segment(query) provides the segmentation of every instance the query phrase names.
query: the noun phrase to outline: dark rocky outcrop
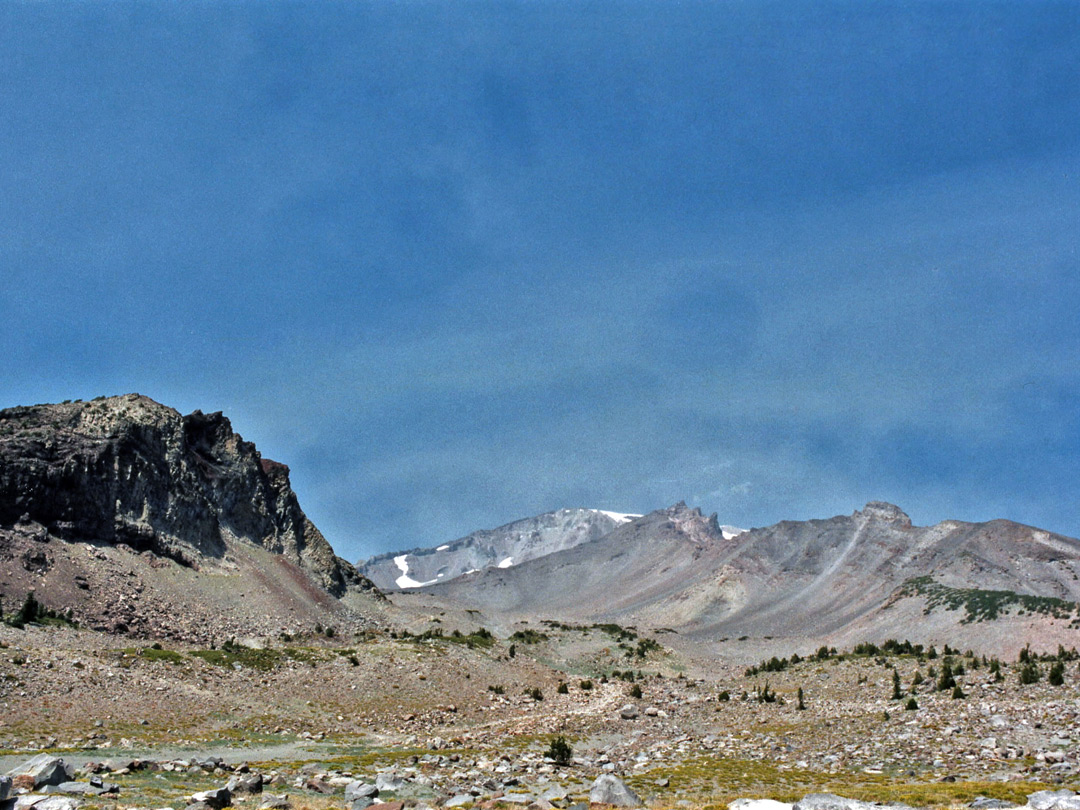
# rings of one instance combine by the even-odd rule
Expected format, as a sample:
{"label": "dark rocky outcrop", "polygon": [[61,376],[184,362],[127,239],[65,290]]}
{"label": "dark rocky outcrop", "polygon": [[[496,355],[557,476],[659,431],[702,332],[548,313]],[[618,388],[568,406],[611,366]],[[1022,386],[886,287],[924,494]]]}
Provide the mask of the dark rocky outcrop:
{"label": "dark rocky outcrop", "polygon": [[10,408],[0,412],[0,531],[15,539],[30,540],[20,560],[25,569],[47,570],[51,563],[48,544],[51,539],[102,546],[124,546],[197,569],[225,558],[231,543],[253,544],[298,565],[323,590],[339,598],[351,589],[374,589],[349,563],[335,556],[331,546],[303,512],[290,485],[288,466],[262,458],[255,446],[234,432],[228,419],[220,413],[183,415],[146,397],[134,394],[85,402]]}

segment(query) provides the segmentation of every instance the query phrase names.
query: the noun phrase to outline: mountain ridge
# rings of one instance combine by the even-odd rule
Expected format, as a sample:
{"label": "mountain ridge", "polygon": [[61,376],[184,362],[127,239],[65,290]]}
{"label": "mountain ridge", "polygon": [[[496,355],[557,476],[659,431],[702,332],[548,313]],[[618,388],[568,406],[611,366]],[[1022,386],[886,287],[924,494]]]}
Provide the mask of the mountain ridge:
{"label": "mountain ridge", "polygon": [[[913,526],[906,512],[891,504],[875,501],[850,514],[806,521],[785,521],[726,538],[715,519],[681,503],[647,515],[596,540],[504,570],[488,570],[424,589],[437,599],[519,619],[532,615],[586,621],[621,621],[674,629],[705,642],[735,636],[828,638],[858,631],[867,639],[896,632],[894,617],[918,604],[928,606],[923,628],[934,635],[973,635],[958,608],[941,610],[942,599],[933,605],[926,593],[904,587],[910,580],[928,576],[939,588],[1026,595],[1032,599],[1080,601],[1080,540],[1002,519],[980,523],[946,521],[927,527]],[[1003,620],[1028,622],[1028,635],[1036,635],[1057,621],[1053,616],[1030,616],[1016,604],[1003,612]],[[1077,644],[1080,632],[1059,625],[1052,632]]]}

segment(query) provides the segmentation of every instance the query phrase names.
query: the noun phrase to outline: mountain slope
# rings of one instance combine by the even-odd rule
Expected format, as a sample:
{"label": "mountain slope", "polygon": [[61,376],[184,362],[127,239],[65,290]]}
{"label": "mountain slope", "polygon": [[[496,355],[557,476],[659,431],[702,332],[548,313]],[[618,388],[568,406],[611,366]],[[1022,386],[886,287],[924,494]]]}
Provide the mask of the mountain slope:
{"label": "mountain slope", "polygon": [[464,574],[493,566],[505,568],[592,541],[637,517],[592,509],[563,509],[516,521],[494,529],[478,531],[435,548],[424,548],[378,555],[358,564],[359,571],[383,590],[421,587],[451,580]]}
{"label": "mountain slope", "polygon": [[[1075,606],[1051,610],[1052,600],[1080,601],[1080,541],[1004,520],[976,524],[953,521],[919,528],[896,506],[875,501],[856,513],[824,520],[790,521],[732,536],[725,534],[714,519],[682,504],[647,515],[594,541],[505,570],[489,570],[426,590],[453,603],[519,617],[534,615],[581,620],[616,620],[677,629],[703,640],[746,635],[818,638],[848,634],[857,640],[928,633],[979,636],[965,604],[997,600],[1006,606],[995,621],[1023,621],[1032,638],[1053,624],[1055,635],[1080,644],[1080,631],[1070,629],[1064,615],[1076,617]],[[1011,599],[1010,592],[1038,597],[1037,610]]]}
{"label": "mountain slope", "polygon": [[[336,557],[330,545],[302,511],[289,483],[287,466],[265,459],[236,433],[225,416],[197,411],[187,416],[140,395],[130,395],[93,401],[0,410],[0,538],[5,573],[4,596],[20,599],[20,590],[34,586],[43,602],[71,609],[88,621],[106,624],[104,602],[123,596],[122,578],[141,578],[125,564],[135,558],[146,560],[145,580],[129,602],[149,602],[153,594],[165,614],[171,604],[184,603],[200,615],[200,588],[209,604],[247,614],[257,609],[280,617],[340,609],[339,601],[374,589],[349,563]],[[110,560],[124,562],[121,579],[104,575]],[[145,623],[138,610],[128,609],[119,624]],[[92,598],[94,582],[118,592]],[[172,570],[175,587],[160,572]],[[214,590],[223,590],[221,600],[210,595]]]}

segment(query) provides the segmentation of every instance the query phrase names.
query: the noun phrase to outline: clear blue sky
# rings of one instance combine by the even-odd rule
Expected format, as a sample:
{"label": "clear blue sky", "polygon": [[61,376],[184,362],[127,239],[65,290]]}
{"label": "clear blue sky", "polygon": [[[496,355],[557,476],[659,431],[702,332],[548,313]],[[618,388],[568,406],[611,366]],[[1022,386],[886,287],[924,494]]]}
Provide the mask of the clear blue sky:
{"label": "clear blue sky", "polygon": [[11,2],[0,5],[0,398],[2,406],[139,391],[185,412],[221,410],[268,456],[289,464],[303,506],[346,558],[426,544],[566,505],[644,512],[683,499],[743,527],[850,512],[872,498],[897,502],[918,522],[1005,517],[1080,536],[1080,5],[1074,2],[387,2],[370,2]]}

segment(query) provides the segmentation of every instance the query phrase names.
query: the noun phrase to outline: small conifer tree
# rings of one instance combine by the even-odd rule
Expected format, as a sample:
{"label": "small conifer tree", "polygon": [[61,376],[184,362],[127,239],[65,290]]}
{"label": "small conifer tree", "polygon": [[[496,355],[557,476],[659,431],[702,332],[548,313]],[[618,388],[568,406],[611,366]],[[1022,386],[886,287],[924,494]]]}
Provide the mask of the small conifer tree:
{"label": "small conifer tree", "polygon": [[1064,684],[1064,663],[1059,660],[1051,666],[1048,676],[1048,684],[1055,686],[1060,686]]}
{"label": "small conifer tree", "polygon": [[572,749],[563,736],[557,736],[551,742],[546,755],[558,765],[568,765],[572,759]]}

